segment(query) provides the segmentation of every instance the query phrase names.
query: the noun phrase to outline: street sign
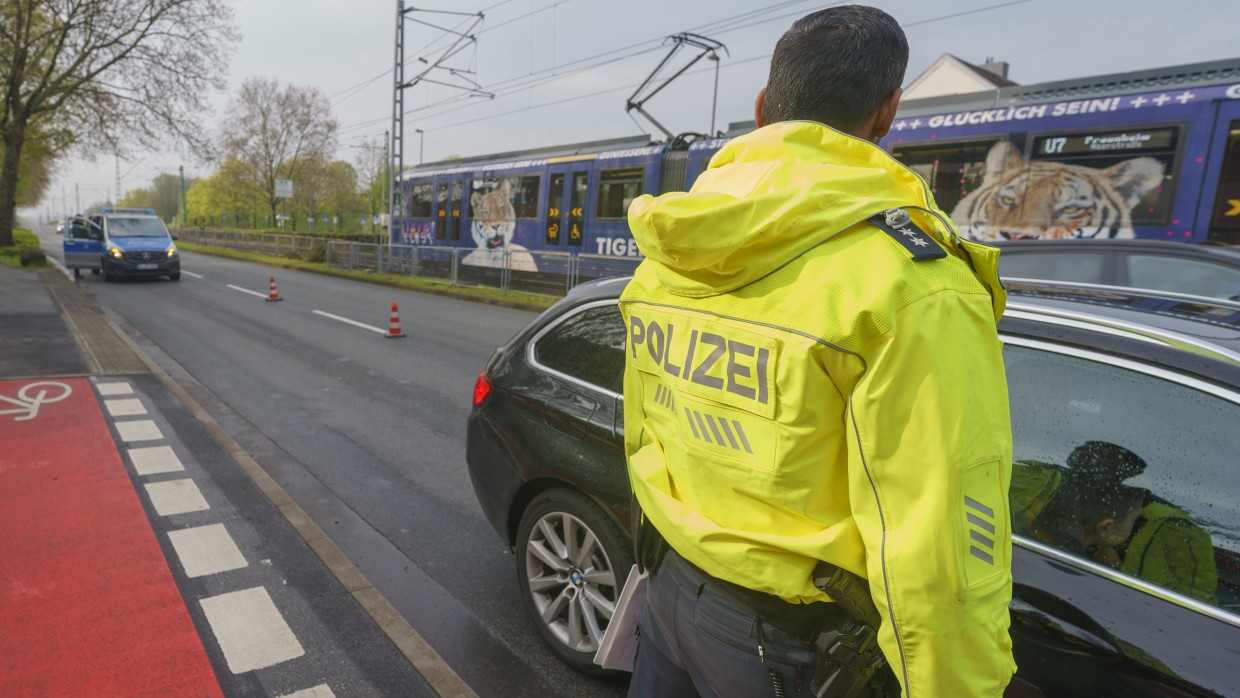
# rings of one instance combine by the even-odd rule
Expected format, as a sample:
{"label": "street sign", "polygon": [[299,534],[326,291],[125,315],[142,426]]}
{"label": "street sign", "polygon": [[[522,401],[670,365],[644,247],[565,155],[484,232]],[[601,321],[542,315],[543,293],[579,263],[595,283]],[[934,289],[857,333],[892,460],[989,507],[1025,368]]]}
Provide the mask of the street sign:
{"label": "street sign", "polygon": [[292,198],[293,194],[293,185],[291,180],[284,179],[276,180],[276,198]]}

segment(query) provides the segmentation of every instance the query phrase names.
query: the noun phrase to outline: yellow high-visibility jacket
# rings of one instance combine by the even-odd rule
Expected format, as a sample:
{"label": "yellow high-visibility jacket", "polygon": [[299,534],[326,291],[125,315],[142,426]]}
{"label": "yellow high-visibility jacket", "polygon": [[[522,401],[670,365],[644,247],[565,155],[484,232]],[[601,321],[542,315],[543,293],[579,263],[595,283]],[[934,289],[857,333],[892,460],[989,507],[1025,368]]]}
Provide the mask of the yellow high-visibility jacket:
{"label": "yellow high-visibility jacket", "polygon": [[[996,276],[997,250],[961,241],[919,177],[875,145],[812,122],[782,122],[735,139],[718,152],[689,192],[639,197],[629,208],[629,225],[645,258],[620,299],[628,333],[625,385],[625,442],[632,486],[645,516],[680,554],[713,576],[797,603],[829,600],[809,580],[818,559],[865,577],[882,619],[878,640],[908,697],[1000,696],[1015,669],[1008,632],[1011,589],[1009,490],[1012,448],[1007,388],[996,324],[1007,298]],[[902,207],[924,234],[916,246],[866,221],[871,215]],[[911,251],[933,244],[948,252],[942,259],[920,259]]]}

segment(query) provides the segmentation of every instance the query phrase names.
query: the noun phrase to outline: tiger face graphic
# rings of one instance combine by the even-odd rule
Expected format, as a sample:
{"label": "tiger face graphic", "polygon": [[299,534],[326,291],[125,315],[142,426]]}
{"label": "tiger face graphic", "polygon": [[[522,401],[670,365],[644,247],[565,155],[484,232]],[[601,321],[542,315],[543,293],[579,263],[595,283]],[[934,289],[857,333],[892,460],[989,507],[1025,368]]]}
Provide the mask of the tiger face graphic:
{"label": "tiger face graphic", "polygon": [[1123,161],[1104,170],[1056,162],[1028,161],[1007,141],[999,141],[987,154],[985,174],[981,186],[961,199],[950,215],[963,237],[981,241],[1021,239],[1114,238],[1134,238],[1130,211],[1143,197],[1163,181],[1164,165],[1151,157],[1139,157]]}
{"label": "tiger face graphic", "polygon": [[497,187],[485,193],[473,192],[470,198],[471,222],[471,235],[478,249],[471,252],[462,259],[462,263],[476,266],[503,267],[506,252],[510,268],[516,270],[537,271],[533,256],[522,246],[512,242],[516,227],[516,213],[511,201],[511,185],[509,179],[503,179]]}
{"label": "tiger face graphic", "polygon": [[510,182],[505,178],[499,186],[486,193],[473,192],[470,198],[472,220],[471,225],[471,233],[474,241],[478,248],[484,250],[500,249],[510,244],[515,230],[515,211],[510,200]]}

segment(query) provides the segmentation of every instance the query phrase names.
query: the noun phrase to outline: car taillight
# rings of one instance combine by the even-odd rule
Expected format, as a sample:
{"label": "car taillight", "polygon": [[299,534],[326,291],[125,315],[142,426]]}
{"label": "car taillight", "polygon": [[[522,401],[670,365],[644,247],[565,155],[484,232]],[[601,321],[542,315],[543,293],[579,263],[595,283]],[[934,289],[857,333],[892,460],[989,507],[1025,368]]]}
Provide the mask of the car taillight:
{"label": "car taillight", "polygon": [[484,372],[479,376],[475,384],[473,392],[473,406],[476,407],[482,404],[489,397],[491,390],[491,385]]}

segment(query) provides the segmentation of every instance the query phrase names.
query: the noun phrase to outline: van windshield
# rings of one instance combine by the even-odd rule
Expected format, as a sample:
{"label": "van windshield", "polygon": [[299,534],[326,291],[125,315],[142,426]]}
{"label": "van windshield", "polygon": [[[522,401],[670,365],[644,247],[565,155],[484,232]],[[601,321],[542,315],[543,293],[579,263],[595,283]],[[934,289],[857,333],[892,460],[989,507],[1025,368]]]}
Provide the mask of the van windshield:
{"label": "van windshield", "polygon": [[113,217],[108,219],[108,229],[110,237],[168,237],[168,232],[160,220],[154,217],[126,218]]}

